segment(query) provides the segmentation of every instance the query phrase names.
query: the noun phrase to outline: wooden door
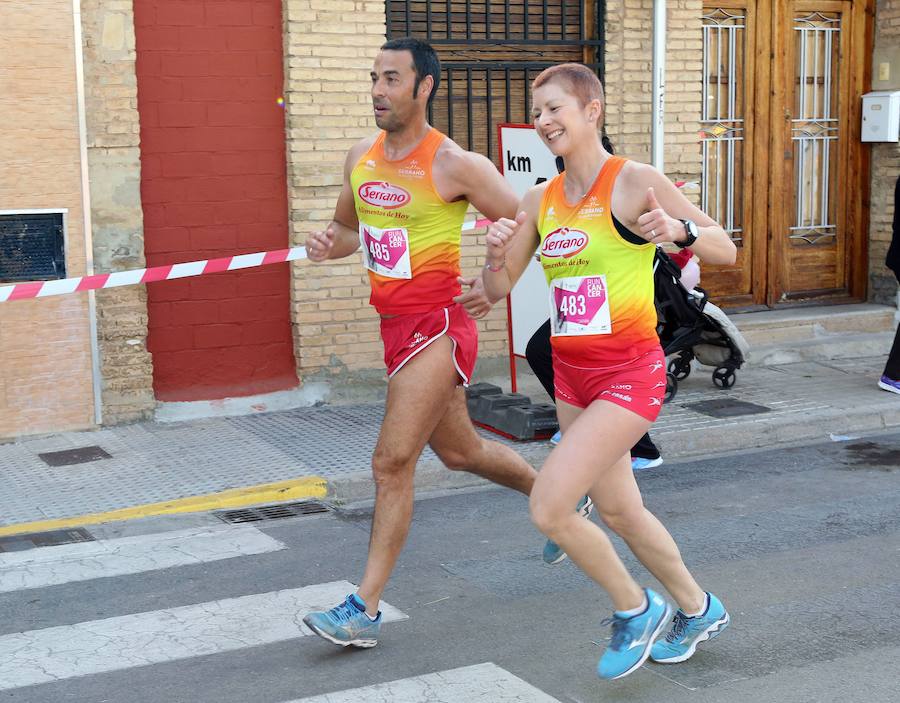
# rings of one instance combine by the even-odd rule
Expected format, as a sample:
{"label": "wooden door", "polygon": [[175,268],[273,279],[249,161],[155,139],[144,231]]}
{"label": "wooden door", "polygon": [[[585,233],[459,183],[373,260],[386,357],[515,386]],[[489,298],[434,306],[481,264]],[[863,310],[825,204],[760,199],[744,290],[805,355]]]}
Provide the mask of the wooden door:
{"label": "wooden door", "polygon": [[736,266],[704,268],[703,282],[715,299],[733,307],[774,306],[809,302],[858,300],[864,298],[866,281],[866,224],[863,206],[868,188],[867,162],[859,140],[859,97],[863,88],[867,39],[866,0],[726,0],[704,8],[703,158],[702,206],[725,227],[739,248]]}

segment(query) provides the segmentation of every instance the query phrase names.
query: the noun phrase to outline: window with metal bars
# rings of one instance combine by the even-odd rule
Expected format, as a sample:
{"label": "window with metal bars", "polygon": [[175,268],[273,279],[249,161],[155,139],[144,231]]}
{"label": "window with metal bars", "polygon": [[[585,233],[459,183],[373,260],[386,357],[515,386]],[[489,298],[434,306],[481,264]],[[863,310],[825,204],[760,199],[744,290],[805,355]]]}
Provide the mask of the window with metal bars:
{"label": "window with metal bars", "polygon": [[603,79],[602,47],[605,0],[570,1],[562,0],[509,0],[502,2],[487,0],[443,0],[431,2],[426,0],[388,0],[385,7],[388,39],[410,36],[428,41],[436,50],[442,62],[441,85],[429,111],[430,123],[465,148],[483,154],[495,162],[497,157],[497,125],[504,123],[530,123],[531,101],[530,84],[543,69],[561,62],[579,62],[594,68]]}

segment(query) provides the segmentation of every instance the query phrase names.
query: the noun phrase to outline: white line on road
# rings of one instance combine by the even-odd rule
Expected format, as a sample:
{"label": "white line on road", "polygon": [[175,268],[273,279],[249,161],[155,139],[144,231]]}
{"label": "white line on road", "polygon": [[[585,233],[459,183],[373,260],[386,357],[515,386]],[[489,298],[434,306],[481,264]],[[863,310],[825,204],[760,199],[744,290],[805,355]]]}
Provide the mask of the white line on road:
{"label": "white line on road", "polygon": [[492,663],[486,663],[348,690],[306,698],[290,703],[356,703],[363,701],[370,703],[558,703],[559,701]]}
{"label": "white line on road", "polygon": [[[346,580],[299,588],[252,595],[26,632],[0,637],[0,690],[4,690],[89,675],[254,647],[311,635],[301,620],[308,612],[332,607],[357,588]],[[407,619],[405,614],[382,601],[383,622]]]}
{"label": "white line on road", "polygon": [[0,554],[0,593],[55,585],[98,578],[123,575],[265,553],[286,549],[283,544],[252,527],[226,527],[218,528],[191,529],[50,547]]}

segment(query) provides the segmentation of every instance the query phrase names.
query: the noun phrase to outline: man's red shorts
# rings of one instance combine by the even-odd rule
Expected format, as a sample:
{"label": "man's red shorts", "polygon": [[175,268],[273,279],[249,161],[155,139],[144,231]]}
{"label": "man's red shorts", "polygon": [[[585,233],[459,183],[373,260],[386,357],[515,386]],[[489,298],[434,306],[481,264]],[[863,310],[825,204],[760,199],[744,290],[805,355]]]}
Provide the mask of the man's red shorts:
{"label": "man's red shorts", "polygon": [[555,354],[553,358],[555,397],[579,408],[585,408],[595,400],[609,401],[634,412],[652,422],[656,419],[661,409],[666,387],[666,362],[661,347],[627,362],[606,368],[582,368],[562,362]]}
{"label": "man's red shorts", "polygon": [[416,355],[445,334],[453,341],[453,362],[464,386],[469,384],[476,362],[478,341],[476,324],[461,305],[455,304],[447,308],[442,308],[428,313],[401,315],[381,319],[381,333],[384,346],[384,357],[389,377],[391,377]]}

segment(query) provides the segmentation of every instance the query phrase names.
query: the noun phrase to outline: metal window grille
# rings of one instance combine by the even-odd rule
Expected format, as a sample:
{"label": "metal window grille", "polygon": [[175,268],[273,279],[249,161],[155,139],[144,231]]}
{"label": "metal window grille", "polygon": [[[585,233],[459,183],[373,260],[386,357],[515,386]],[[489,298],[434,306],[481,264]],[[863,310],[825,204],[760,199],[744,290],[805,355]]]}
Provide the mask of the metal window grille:
{"label": "metal window grille", "polygon": [[[429,122],[465,148],[481,153],[494,160],[497,155],[496,132],[498,123],[531,123],[531,82],[545,68],[566,61],[581,62],[597,71],[603,78],[602,44],[605,0],[599,0],[596,7],[588,7],[584,1],[552,0],[509,0],[502,2],[487,0],[402,1],[388,0],[386,11],[387,37],[392,38],[411,36],[428,41],[435,48],[442,62],[441,85],[429,111]],[[597,19],[588,23],[590,15]]]}
{"label": "metal window grille", "polygon": [[841,19],[839,13],[816,13],[794,16],[794,26],[796,55],[794,109],[795,117],[792,121],[792,136],[795,170],[794,195],[794,221],[789,236],[794,244],[832,244],[836,235],[836,174],[831,167],[836,162],[839,133],[839,122],[837,114]]}
{"label": "metal window grille", "polygon": [[0,214],[0,282],[23,282],[66,278],[64,230],[64,212],[5,212]]}
{"label": "metal window grille", "polygon": [[742,219],[743,201],[742,182],[744,147],[744,89],[745,83],[744,66],[746,19],[742,10],[708,9],[702,18],[703,53],[702,58],[703,74],[701,128],[702,165],[701,186],[701,209],[720,223],[739,247],[743,241]]}

